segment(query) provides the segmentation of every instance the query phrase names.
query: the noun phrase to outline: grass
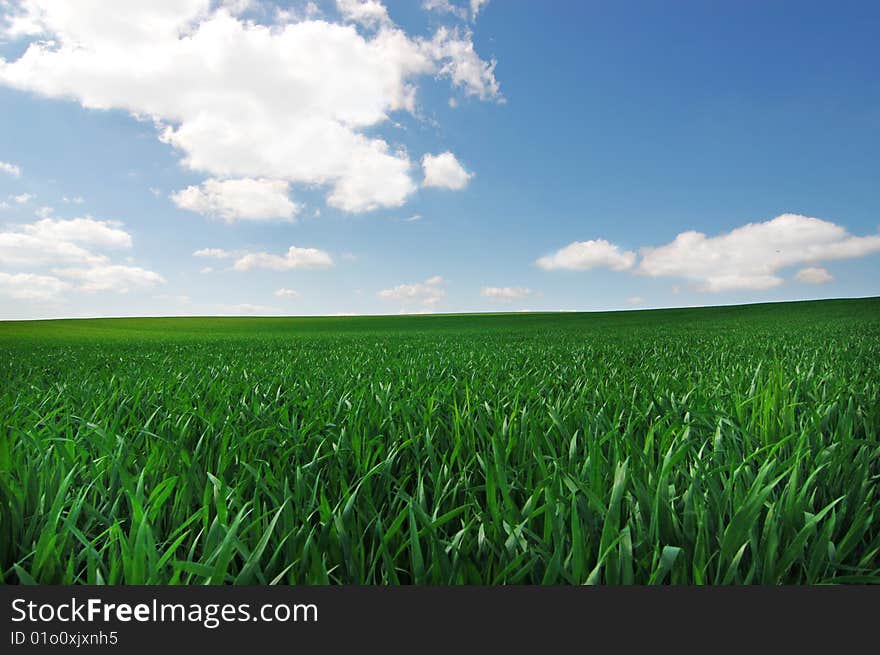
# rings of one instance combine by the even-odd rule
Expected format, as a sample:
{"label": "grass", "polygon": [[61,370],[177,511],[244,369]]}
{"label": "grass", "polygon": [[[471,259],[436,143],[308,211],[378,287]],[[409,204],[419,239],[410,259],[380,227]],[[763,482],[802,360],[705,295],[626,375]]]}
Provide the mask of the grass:
{"label": "grass", "polygon": [[1,323],[0,344],[0,575],[5,583],[141,584],[266,583],[328,584],[837,583],[880,582],[880,298],[734,307],[613,313],[275,319],[241,318],[121,319]]}

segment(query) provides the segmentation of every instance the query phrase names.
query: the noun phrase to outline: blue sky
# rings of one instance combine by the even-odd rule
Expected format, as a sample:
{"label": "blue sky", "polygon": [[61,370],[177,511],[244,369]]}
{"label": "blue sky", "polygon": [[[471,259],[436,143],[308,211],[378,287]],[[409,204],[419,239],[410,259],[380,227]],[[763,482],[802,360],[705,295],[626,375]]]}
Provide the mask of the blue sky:
{"label": "blue sky", "polygon": [[880,7],[876,3],[680,2],[556,3],[511,0],[399,2],[134,1],[62,3],[26,0],[1,4],[0,82],[0,319],[106,315],[281,314],[592,310],[880,295],[880,79],[877,72]]}

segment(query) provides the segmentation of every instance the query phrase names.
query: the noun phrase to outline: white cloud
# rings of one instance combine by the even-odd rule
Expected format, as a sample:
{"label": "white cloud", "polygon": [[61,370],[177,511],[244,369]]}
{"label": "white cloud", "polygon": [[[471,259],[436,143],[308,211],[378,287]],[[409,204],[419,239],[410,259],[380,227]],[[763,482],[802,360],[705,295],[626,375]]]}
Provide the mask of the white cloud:
{"label": "white cloud", "polygon": [[213,272],[214,268],[209,266],[201,268],[199,272],[202,274],[208,274]]}
{"label": "white cloud", "polygon": [[833,281],[834,277],[824,268],[820,267],[807,267],[798,271],[794,276],[796,280],[804,283],[818,285],[824,284]]}
{"label": "white cloud", "polygon": [[280,288],[274,292],[274,295],[278,297],[291,298],[297,298],[300,294],[296,291],[292,289],[284,288]]}
{"label": "white cloud", "polygon": [[70,284],[55,277],[50,276],[24,273],[11,274],[0,272],[0,293],[14,299],[21,300],[34,300],[38,301],[55,300],[64,292],[71,288]]}
{"label": "white cloud", "polygon": [[165,282],[164,278],[155,272],[134,266],[111,264],[101,264],[88,268],[75,268],[53,269],[54,274],[80,281],[80,289],[87,292],[102,292],[109,291],[126,294],[133,288],[150,288]]}
{"label": "white cloud", "polygon": [[21,171],[20,167],[14,164],[4,161],[0,161],[0,172],[2,172],[17,178],[21,176]]}
{"label": "white cloud", "polygon": [[631,305],[642,305],[645,301],[643,297],[639,296],[631,296],[626,299],[627,303]]}
{"label": "white cloud", "polygon": [[459,190],[465,188],[473,175],[465,170],[453,153],[448,151],[437,155],[425,154],[422,160],[424,175],[423,186]]}
{"label": "white cloud", "polygon": [[256,4],[256,0],[220,0],[220,5],[228,9],[233,14],[237,15],[243,13],[254,6]]}
{"label": "white cloud", "polygon": [[407,284],[401,284],[392,288],[382,290],[377,293],[378,297],[384,300],[392,300],[401,301],[406,304],[414,303],[422,305],[427,308],[432,308],[447,294],[443,286],[445,282],[441,276],[433,276],[422,282]]}
{"label": "white cloud", "polygon": [[292,219],[301,208],[289,199],[289,183],[283,180],[277,180],[244,178],[226,180],[208,179],[198,186],[190,186],[172,194],[171,199],[178,207],[231,223],[240,220],[253,220]]}
{"label": "white cloud", "polygon": [[336,0],[337,9],[345,19],[358,23],[367,27],[376,27],[380,25],[386,25],[391,23],[387,10],[383,4],[377,0]]}
{"label": "white cloud", "polygon": [[193,256],[200,257],[204,257],[220,259],[231,258],[235,256],[235,254],[226,250],[218,248],[203,248],[193,252]]}
{"label": "white cloud", "polygon": [[470,0],[470,4],[471,10],[472,20],[475,20],[482,9],[484,7],[488,4],[489,0]]}
{"label": "white cloud", "polygon": [[79,245],[71,242],[62,240],[46,234],[31,234],[23,231],[0,232],[0,266],[7,267],[22,267],[31,268],[45,265],[70,264],[80,264],[97,265],[106,262],[107,258],[103,255],[93,253]]}
{"label": "white cloud", "polygon": [[79,205],[85,202],[83,196],[75,196],[73,197],[63,196],[62,201],[67,204],[75,204]]}
{"label": "white cloud", "polygon": [[[91,217],[60,219],[47,218],[0,233],[0,268],[29,269],[50,267],[54,277],[27,273],[18,273],[6,278],[6,285],[17,284],[18,288],[37,289],[32,297],[45,297],[74,287],[64,280],[63,286],[51,281],[61,277],[75,282],[78,289],[85,291],[118,291],[123,293],[132,288],[144,288],[163,283],[164,279],[158,273],[134,266],[112,264],[107,255],[91,250],[126,250],[132,247],[132,236],[123,230],[120,222],[96,220]],[[26,298],[24,290],[13,297]]]}
{"label": "white cloud", "polygon": [[483,287],[481,290],[481,295],[491,299],[503,302],[509,302],[522,299],[533,294],[532,290],[528,288],[518,287]]}
{"label": "white cloud", "polygon": [[52,240],[72,242],[98,247],[112,249],[130,249],[133,243],[131,235],[122,229],[120,222],[97,220],[90,216],[71,219],[59,219],[45,218],[22,228],[25,233],[44,240]]}
{"label": "white cloud", "polygon": [[415,214],[403,219],[405,223],[406,222],[417,222],[423,220],[423,216],[419,214]]}
{"label": "white cloud", "polygon": [[703,232],[691,231],[680,233],[671,243],[655,248],[641,248],[642,258],[637,273],[651,276],[677,276],[698,282],[700,291],[717,292],[740,289],[763,290],[781,285],[785,281],[777,274],[780,270],[793,265],[840,259],[860,257],[880,251],[880,234],[860,237],[849,234],[845,228],[825,220],[794,214],[784,214],[768,221],[748,224],[714,237],[707,237]]}
{"label": "white cloud", "polygon": [[423,8],[428,11],[433,11],[442,14],[451,14],[463,20],[467,18],[468,14],[468,10],[465,8],[454,4],[448,0],[425,0],[422,5]]}
{"label": "white cloud", "polygon": [[232,267],[238,271],[247,271],[259,268],[281,271],[299,269],[326,268],[333,266],[333,259],[327,252],[313,248],[302,248],[291,246],[284,255],[277,255],[263,252],[249,253],[238,258]]}
{"label": "white cloud", "polygon": [[9,196],[9,198],[18,204],[25,204],[35,197],[33,194],[27,193],[21,193],[23,194]]}
{"label": "white cloud", "polygon": [[[54,0],[22,0],[16,5],[6,5],[7,31],[36,37],[17,60],[0,60],[0,84],[52,98],[70,98],[89,108],[122,110],[155,124],[162,141],[181,151],[183,166],[217,180],[266,179],[327,188],[327,203],[350,213],[403,205],[416,188],[411,175],[412,164],[407,152],[376,133],[395,111],[416,112],[417,81],[424,76],[446,77],[467,93],[485,99],[501,99],[493,62],[486,63],[476,53],[470,33],[441,28],[430,38],[412,36],[391,22],[381,2],[341,0],[337,7],[348,23],[336,23],[305,16],[283,24],[260,25],[258,17],[241,18],[207,0],[144,2],[132,0],[61,2]],[[365,33],[356,25],[374,26],[378,29]]]}
{"label": "white cloud", "polygon": [[489,62],[483,61],[476,52],[472,40],[472,34],[468,31],[461,32],[458,28],[451,30],[442,26],[437,31],[431,41],[424,43],[424,50],[428,53],[432,60],[444,62],[437,72],[438,76],[450,78],[454,86],[462,88],[467,95],[479,97],[482,101],[493,99],[503,102],[499,84],[494,73],[497,62],[493,59]]}
{"label": "white cloud", "polygon": [[324,13],[314,1],[310,0],[301,11],[293,7],[287,8],[276,7],[274,14],[274,23],[278,25],[285,25],[289,23],[293,23],[298,22],[306,18],[312,18],[320,16]]}
{"label": "white cloud", "polygon": [[570,270],[588,270],[593,268],[602,267],[617,271],[629,270],[636,262],[636,254],[631,251],[621,251],[620,247],[603,239],[574,242],[552,254],[539,258],[535,263],[541,268],[547,270],[565,269]]}

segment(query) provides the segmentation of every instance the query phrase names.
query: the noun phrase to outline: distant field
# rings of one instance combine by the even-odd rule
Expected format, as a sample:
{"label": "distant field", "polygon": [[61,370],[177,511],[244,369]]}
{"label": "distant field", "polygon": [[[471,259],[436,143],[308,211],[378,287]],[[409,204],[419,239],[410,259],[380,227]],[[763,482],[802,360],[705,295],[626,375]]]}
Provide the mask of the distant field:
{"label": "distant field", "polygon": [[227,318],[115,319],[0,323],[0,575],[4,583],[347,583],[388,584],[775,583],[880,582],[880,298],[715,308],[607,313],[328,318]]}

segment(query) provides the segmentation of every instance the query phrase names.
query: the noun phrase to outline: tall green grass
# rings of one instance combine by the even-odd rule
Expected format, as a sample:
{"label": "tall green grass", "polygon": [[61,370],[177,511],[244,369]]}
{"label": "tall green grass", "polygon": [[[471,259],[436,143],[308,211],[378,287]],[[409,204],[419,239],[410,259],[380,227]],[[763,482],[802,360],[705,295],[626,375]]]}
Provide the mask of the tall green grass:
{"label": "tall green grass", "polygon": [[498,584],[743,584],[880,582],[880,300],[864,300],[624,313],[314,319],[123,319],[0,324],[0,575],[4,583],[161,584],[237,583]]}

